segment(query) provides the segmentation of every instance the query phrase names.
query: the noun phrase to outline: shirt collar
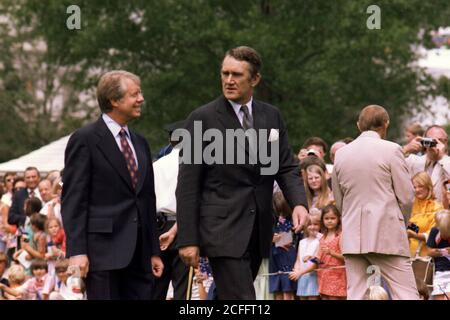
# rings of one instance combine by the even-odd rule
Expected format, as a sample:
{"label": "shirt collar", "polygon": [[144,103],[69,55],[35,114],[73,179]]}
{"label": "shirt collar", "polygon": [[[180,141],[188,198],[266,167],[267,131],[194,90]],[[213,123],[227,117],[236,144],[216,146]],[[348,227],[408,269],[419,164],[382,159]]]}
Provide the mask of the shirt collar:
{"label": "shirt collar", "polygon": [[130,137],[130,135],[128,127],[126,126],[123,127],[114,120],[109,116],[107,114],[103,113],[102,116],[102,118],[107,126],[109,130],[110,130],[114,137],[116,137],[118,136],[121,129],[123,128],[125,131],[128,137]]}
{"label": "shirt collar", "polygon": [[360,134],[360,137],[369,137],[374,138],[381,139],[380,135],[375,131],[369,130],[365,131]]}
{"label": "shirt collar", "polygon": [[[234,112],[238,115],[240,111],[240,109],[242,105],[230,100],[228,100],[231,105],[232,105]],[[253,97],[251,97],[248,103],[244,104],[248,107],[249,110],[249,114],[252,115],[252,105]]]}

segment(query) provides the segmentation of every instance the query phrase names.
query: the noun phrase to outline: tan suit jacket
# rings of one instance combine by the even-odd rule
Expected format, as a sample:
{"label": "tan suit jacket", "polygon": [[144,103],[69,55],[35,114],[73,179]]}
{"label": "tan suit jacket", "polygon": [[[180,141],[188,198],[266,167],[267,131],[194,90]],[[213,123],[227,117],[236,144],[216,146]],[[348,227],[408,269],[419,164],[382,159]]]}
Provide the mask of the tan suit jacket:
{"label": "tan suit jacket", "polygon": [[342,224],[343,234],[342,238],[343,254],[356,254],[379,253],[409,257],[409,245],[407,237],[405,222],[409,220],[414,193],[407,166],[400,145],[384,140],[375,131],[366,131],[351,143],[337,151],[332,181],[333,191],[337,206],[342,214]]}

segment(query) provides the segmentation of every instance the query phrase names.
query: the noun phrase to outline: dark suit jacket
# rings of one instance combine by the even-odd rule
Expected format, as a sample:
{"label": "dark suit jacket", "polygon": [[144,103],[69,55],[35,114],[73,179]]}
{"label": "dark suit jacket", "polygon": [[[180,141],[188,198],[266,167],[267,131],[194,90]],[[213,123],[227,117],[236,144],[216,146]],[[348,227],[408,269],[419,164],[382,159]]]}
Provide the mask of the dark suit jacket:
{"label": "dark suit jacket", "polygon": [[8,224],[20,226],[23,226],[25,222],[26,218],[26,216],[24,212],[24,206],[25,200],[29,197],[27,188],[18,191],[14,193],[12,200],[11,208],[10,209],[8,215]]}
{"label": "dark suit jacket", "polygon": [[97,122],[86,126],[73,133],[68,142],[65,153],[65,166],[63,179],[62,202],[62,217],[67,239],[67,256],[87,254],[90,262],[90,271],[115,270],[125,268],[131,261],[136,246],[139,219],[142,227],[143,251],[143,258],[145,270],[151,271],[150,256],[159,254],[159,242],[156,235],[156,207],[150,149],[145,138],[130,131],[131,139],[137,155],[139,169],[136,191],[132,186],[131,180],[124,157],[111,133],[101,117]]}
{"label": "dark suit jacket", "polygon": [[[245,164],[180,164],[176,194],[177,201],[178,247],[193,245],[200,246],[201,254],[211,257],[240,257],[244,254],[249,242],[256,216],[258,215],[259,240],[260,252],[263,257],[267,257],[271,246],[273,221],[272,198],[274,180],[277,181],[291,207],[301,204],[307,207],[305,193],[299,170],[288,142],[288,135],[280,113],[277,108],[268,104],[253,100],[254,129],[279,129],[279,171],[273,175],[260,175],[261,164],[258,159],[257,165]],[[193,137],[193,121],[202,121],[202,131],[212,128],[219,129],[225,137],[225,130],[242,128],[240,123],[229,102],[222,96],[214,101],[197,109],[189,117],[186,127]],[[234,152],[242,146],[235,144]],[[230,150],[224,150],[225,157]],[[208,144],[203,142],[203,150]],[[270,142],[266,143],[270,151]]]}

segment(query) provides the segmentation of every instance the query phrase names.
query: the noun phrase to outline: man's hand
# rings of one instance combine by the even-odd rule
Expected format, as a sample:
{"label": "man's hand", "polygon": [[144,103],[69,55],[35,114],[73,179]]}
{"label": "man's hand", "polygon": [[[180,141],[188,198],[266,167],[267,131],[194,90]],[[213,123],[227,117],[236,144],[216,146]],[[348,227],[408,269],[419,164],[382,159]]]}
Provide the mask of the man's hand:
{"label": "man's hand", "polygon": [[153,275],[157,278],[160,278],[162,275],[164,269],[164,265],[162,261],[159,256],[152,256],[151,259],[152,271]]}
{"label": "man's hand", "polygon": [[307,209],[303,206],[299,205],[294,208],[292,215],[292,219],[294,227],[294,233],[298,233],[309,220],[309,215]]}
{"label": "man's hand", "polygon": [[407,144],[403,146],[403,153],[406,155],[412,153],[416,153],[422,150],[423,147],[421,143],[422,138],[421,136],[417,136]]}
{"label": "man's hand", "polygon": [[427,156],[429,160],[433,161],[437,161],[441,160],[446,153],[445,150],[445,145],[438,139],[434,139],[437,141],[437,145],[435,147],[427,148],[426,151]]}
{"label": "man's hand", "polygon": [[159,237],[160,246],[160,250],[163,251],[167,249],[173,241],[175,237],[175,233],[169,231],[164,233]]}
{"label": "man's hand", "polygon": [[89,261],[87,255],[76,255],[78,256],[73,256],[69,258],[69,266],[75,265],[73,266],[78,266],[80,270],[80,276],[84,278],[86,277],[88,272],[89,272]]}
{"label": "man's hand", "polygon": [[184,263],[188,266],[197,267],[199,264],[199,247],[197,246],[187,246],[179,249],[179,253],[180,257]]}
{"label": "man's hand", "polygon": [[301,149],[298,154],[297,156],[300,161],[304,160],[308,155],[307,154],[307,149]]}

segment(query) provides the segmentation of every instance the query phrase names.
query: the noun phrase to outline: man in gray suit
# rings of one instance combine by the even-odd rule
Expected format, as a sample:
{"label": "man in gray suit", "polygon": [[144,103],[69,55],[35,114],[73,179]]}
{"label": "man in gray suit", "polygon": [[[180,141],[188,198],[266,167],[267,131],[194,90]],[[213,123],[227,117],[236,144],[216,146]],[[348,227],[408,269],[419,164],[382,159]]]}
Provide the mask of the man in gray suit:
{"label": "man in gray suit", "polygon": [[369,105],[361,111],[357,125],[362,134],[351,143],[337,150],[332,181],[336,205],[342,213],[342,251],[344,255],[347,273],[347,297],[351,300],[364,299],[367,288],[367,268],[371,265],[379,266],[382,276],[389,285],[393,299],[402,299],[406,300],[419,298],[411,265],[405,222],[409,220],[414,193],[407,166],[400,146],[392,142],[384,140],[389,124],[389,116],[385,109],[376,105]]}

